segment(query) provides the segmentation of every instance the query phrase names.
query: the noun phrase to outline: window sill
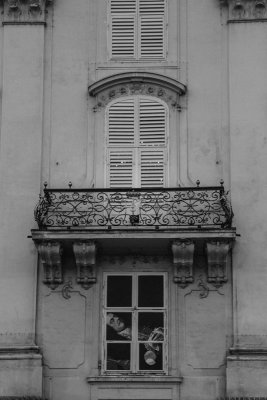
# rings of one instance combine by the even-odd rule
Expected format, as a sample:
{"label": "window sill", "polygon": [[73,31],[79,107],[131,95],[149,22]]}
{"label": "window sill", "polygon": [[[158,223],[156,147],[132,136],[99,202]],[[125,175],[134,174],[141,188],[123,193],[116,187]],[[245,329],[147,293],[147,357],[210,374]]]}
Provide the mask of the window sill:
{"label": "window sill", "polygon": [[178,384],[182,383],[183,379],[184,378],[176,376],[152,375],[148,376],[142,375],[129,375],[125,376],[119,375],[105,375],[107,376],[102,375],[102,376],[87,377],[87,382],[91,384],[99,383],[112,382],[116,383],[121,382],[131,382],[133,383],[138,382],[144,382],[151,383],[149,382],[162,383],[174,383]]}

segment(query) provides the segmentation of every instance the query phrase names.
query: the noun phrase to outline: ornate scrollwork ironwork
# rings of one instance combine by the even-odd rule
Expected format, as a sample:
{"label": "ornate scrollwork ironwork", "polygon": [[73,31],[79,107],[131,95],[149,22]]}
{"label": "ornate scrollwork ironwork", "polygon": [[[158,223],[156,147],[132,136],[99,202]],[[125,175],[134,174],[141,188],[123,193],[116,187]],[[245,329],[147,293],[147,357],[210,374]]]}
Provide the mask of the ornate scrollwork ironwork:
{"label": "ornate scrollwork ironwork", "polygon": [[229,201],[222,186],[210,187],[169,188],[141,189],[70,189],[44,189],[44,195],[40,199],[35,211],[35,217],[40,229],[62,228],[87,229],[96,227],[100,228],[125,227],[133,226],[138,227],[174,227],[178,228],[189,227],[199,228],[204,227],[230,228],[233,215]]}

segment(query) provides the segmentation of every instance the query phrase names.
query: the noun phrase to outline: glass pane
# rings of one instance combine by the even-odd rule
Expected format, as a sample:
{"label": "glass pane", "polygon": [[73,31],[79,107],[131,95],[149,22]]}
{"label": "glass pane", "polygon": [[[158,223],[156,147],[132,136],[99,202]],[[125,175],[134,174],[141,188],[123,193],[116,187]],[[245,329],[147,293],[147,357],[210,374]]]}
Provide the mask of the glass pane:
{"label": "glass pane", "polygon": [[115,312],[111,311],[106,313],[106,339],[109,340],[114,340],[118,341],[125,340],[131,340],[132,336],[132,314],[128,312],[129,313],[121,312]]}
{"label": "glass pane", "polygon": [[141,341],[164,341],[164,312],[140,312],[138,315],[138,339]]}
{"label": "glass pane", "polygon": [[164,307],[163,276],[157,275],[147,276],[138,276],[138,307]]}
{"label": "glass pane", "polygon": [[163,351],[162,343],[150,343],[142,344],[140,342],[139,347],[139,369],[142,370],[162,370],[163,368],[163,364],[162,349]]}
{"label": "glass pane", "polygon": [[132,276],[121,276],[117,275],[115,276],[108,276],[107,281],[107,307],[132,307]]}
{"label": "glass pane", "polygon": [[128,343],[107,343],[107,367],[106,365],[107,370],[129,370],[130,368],[130,361],[131,345]]}

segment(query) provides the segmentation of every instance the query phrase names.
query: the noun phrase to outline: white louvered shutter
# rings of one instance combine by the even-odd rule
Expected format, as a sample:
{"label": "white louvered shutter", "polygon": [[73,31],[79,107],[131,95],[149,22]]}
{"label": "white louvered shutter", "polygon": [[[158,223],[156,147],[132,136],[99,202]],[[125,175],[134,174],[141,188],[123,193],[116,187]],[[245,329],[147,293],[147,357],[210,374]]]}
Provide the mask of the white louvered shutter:
{"label": "white louvered shutter", "polygon": [[133,183],[133,160],[134,154],[133,149],[135,138],[135,101],[133,97],[115,102],[110,106],[108,114],[108,137],[109,157],[108,180],[110,188],[123,187],[132,187]]}
{"label": "white louvered shutter", "polygon": [[150,150],[146,150],[140,149],[140,173],[141,187],[163,187],[165,183],[165,149],[154,150],[148,151]]}
{"label": "white louvered shutter", "polygon": [[111,26],[111,58],[136,58],[136,23],[137,25],[136,16],[136,6],[137,8],[136,0],[111,0],[110,6],[111,8],[111,18],[110,22]]}
{"label": "white louvered shutter", "polygon": [[141,98],[139,108],[139,138],[141,146],[165,146],[166,142],[166,110],[163,104],[153,99],[145,98]]}
{"label": "white louvered shutter", "polygon": [[108,146],[130,146],[134,144],[135,130],[134,122],[135,116],[134,101],[133,97],[125,100],[116,102],[109,108],[108,119]]}
{"label": "white louvered shutter", "polygon": [[159,101],[155,98],[139,95],[140,96],[129,97],[113,102],[108,110],[107,119],[108,134],[107,135],[107,153],[108,157],[107,168],[107,183],[110,188],[143,187],[163,187],[166,182],[167,135],[167,108]]}
{"label": "white louvered shutter", "polygon": [[128,188],[132,187],[133,177],[133,150],[129,149],[130,150],[116,149],[109,149],[109,161],[108,168],[109,172],[108,181],[110,188],[124,188],[122,187]]}
{"label": "white louvered shutter", "polygon": [[166,32],[166,0],[110,0],[110,21],[111,29],[110,40],[111,58],[138,59],[162,59],[166,57]]}
{"label": "white louvered shutter", "polygon": [[165,13],[165,0],[139,0],[139,58],[165,58]]}

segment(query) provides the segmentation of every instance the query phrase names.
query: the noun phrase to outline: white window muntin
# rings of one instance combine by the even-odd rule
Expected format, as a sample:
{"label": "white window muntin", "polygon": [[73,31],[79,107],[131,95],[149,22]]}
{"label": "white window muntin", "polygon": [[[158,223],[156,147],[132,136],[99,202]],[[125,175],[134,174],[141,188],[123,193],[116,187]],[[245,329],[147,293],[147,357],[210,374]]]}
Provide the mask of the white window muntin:
{"label": "white window muntin", "polygon": [[[102,346],[102,373],[109,374],[127,373],[127,374],[131,373],[162,374],[167,372],[168,358],[168,320],[167,316],[168,302],[167,293],[168,295],[167,284],[167,273],[162,272],[126,273],[115,272],[113,273],[108,273],[104,274],[103,287],[103,304],[102,327],[102,339],[103,337]],[[127,342],[131,344],[131,360],[130,369],[125,371],[119,370],[107,370],[107,345],[108,341],[105,336],[106,332],[106,317],[107,313],[112,311],[113,312],[127,312],[132,313],[132,336],[131,341]],[[162,370],[154,370],[152,369],[148,371],[138,368],[139,364],[139,344],[146,343],[138,338],[138,317],[140,313],[148,312],[150,314],[159,312],[164,314],[164,340],[159,342],[162,346]],[[138,276],[163,276],[163,303],[162,307],[142,307],[138,306]],[[131,307],[107,307],[107,280],[109,276],[128,276],[132,277],[132,302]],[[111,342],[115,344],[121,342],[115,341]]]}

